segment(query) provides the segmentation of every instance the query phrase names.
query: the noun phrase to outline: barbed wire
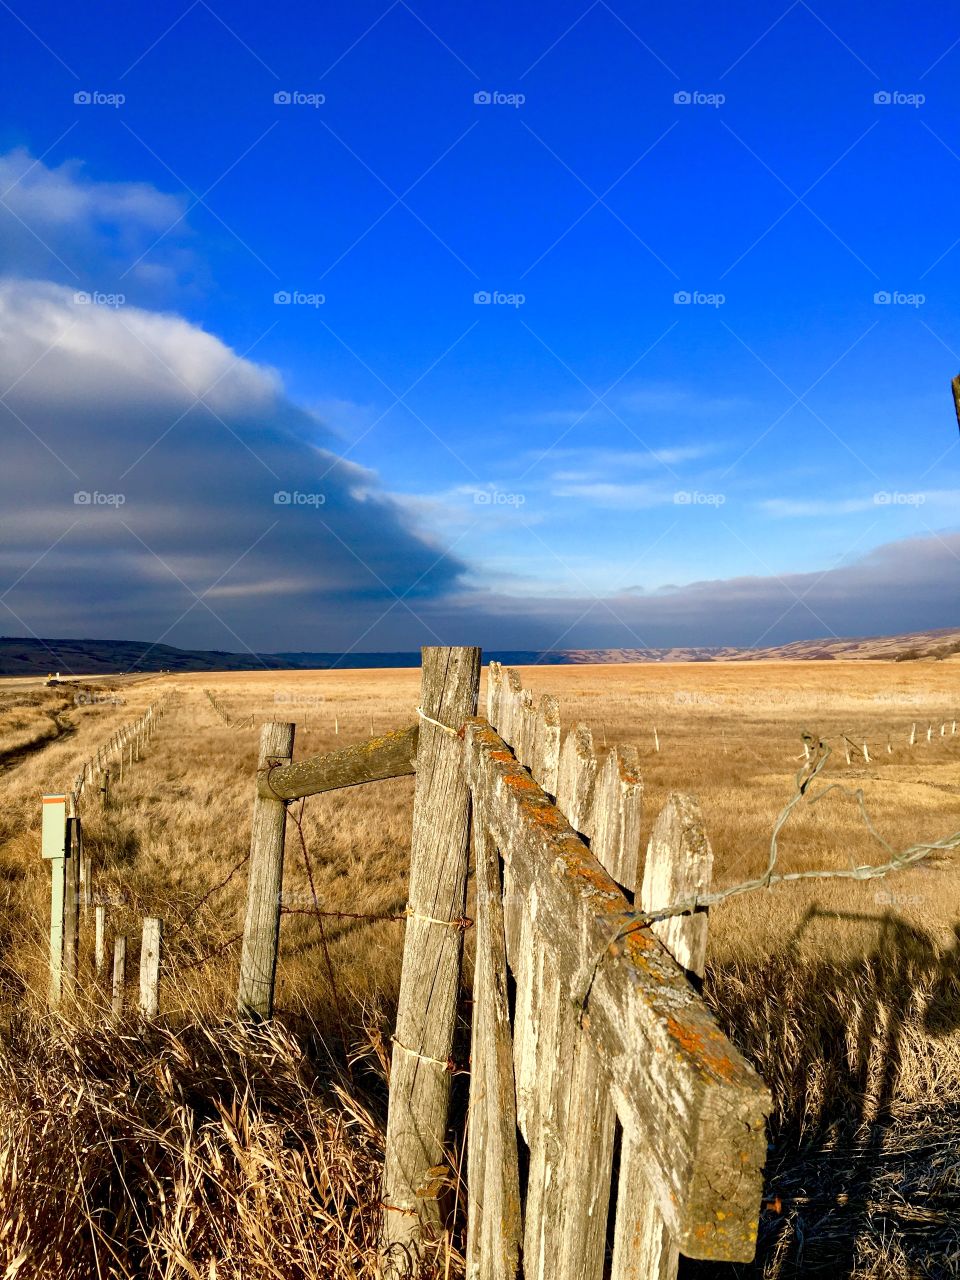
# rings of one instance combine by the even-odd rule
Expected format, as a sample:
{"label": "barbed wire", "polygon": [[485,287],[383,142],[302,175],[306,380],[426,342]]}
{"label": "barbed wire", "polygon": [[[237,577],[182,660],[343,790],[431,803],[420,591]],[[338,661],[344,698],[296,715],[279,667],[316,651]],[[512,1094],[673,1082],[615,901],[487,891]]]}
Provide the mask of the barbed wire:
{"label": "barbed wire", "polygon": [[[320,936],[321,948],[331,987],[348,1077],[352,1080],[352,1071],[349,1047],[343,1013],[343,1009],[323,922],[323,913],[318,908],[312,913],[317,916]],[[313,903],[318,902],[312,866],[302,825],[305,802],[305,796],[301,801],[299,811],[293,818],[297,830]],[[292,813],[291,805],[286,805],[286,813]]]}
{"label": "barbed wire", "polygon": [[186,926],[191,921],[196,918],[203,906],[217,893],[226,888],[233,878],[249,860],[250,856],[249,849],[221,881],[210,888],[188,912],[170,935],[170,939],[178,935]]}
{"label": "barbed wire", "polygon": [[240,931],[199,958],[179,965],[179,969],[184,971],[202,967],[211,960],[216,958],[243,939],[244,933]]}
{"label": "barbed wire", "polygon": [[[718,890],[698,894],[659,908],[634,910],[624,913],[628,921],[617,928],[574,984],[573,1002],[582,1008],[587,1000],[600,963],[610,947],[637,930],[665,920],[706,910],[730,898],[782,884],[803,881],[841,879],[864,881],[878,879],[918,864],[934,853],[960,848],[960,831],[931,842],[920,842],[898,851],[877,831],[867,810],[863,788],[852,789],[840,783],[829,784],[808,799],[814,805],[834,791],[855,799],[869,834],[889,855],[887,861],[855,865],[845,868],[821,868],[788,872],[778,871],[779,836],[796,807],[806,798],[811,785],[824,769],[833,751],[825,740],[817,739],[817,754],[807,767],[802,767],[796,774],[796,791],[778,815],[771,834],[767,865],[761,875]],[[815,741],[805,734],[805,740]]]}

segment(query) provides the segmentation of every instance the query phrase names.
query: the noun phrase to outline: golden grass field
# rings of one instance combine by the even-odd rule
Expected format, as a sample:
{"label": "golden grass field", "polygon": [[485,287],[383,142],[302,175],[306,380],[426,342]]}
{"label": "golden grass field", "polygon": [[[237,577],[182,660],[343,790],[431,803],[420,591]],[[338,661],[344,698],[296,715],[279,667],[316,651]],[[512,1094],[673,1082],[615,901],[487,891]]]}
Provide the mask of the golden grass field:
{"label": "golden grass field", "polygon": [[[353,1081],[345,1073],[334,994],[315,915],[298,832],[289,822],[276,1029],[246,1034],[231,1023],[246,868],[207,898],[246,854],[259,723],[295,720],[298,759],[414,721],[419,671],[209,673],[84,683],[102,692],[116,689],[127,702],[75,701],[69,685],[47,692],[28,680],[0,682],[0,972],[5,1010],[0,1066],[0,1259],[4,1275],[372,1276],[385,1056],[398,986],[403,923],[327,919],[324,930],[353,1064]],[[730,899],[712,911],[706,993],[725,1028],[770,1084],[776,1103],[758,1262],[749,1268],[686,1266],[686,1276],[940,1277],[960,1274],[960,877],[957,852],[880,881],[805,883]],[[524,686],[558,695],[563,724],[589,723],[598,748],[631,741],[641,749],[647,830],[671,789],[697,794],[715,854],[715,884],[721,888],[762,872],[775,819],[794,791],[804,732],[827,739],[834,751],[817,784],[824,798],[797,806],[779,841],[782,868],[844,867],[888,857],[866,828],[855,794],[858,789],[876,832],[895,849],[960,832],[960,664],[828,661],[539,667],[522,670]],[[45,1017],[47,873],[38,856],[39,796],[68,788],[83,758],[162,694],[168,710],[144,760],[127,771],[107,812],[90,796],[82,807],[86,844],[98,865],[97,895],[136,956],[142,915],[162,917],[167,941],[161,1025],[141,1035],[133,1023],[106,1033],[88,948],[78,1004],[54,1029]],[[413,779],[402,779],[306,800],[301,828],[324,910],[396,915],[405,905]],[[459,1216],[434,1275],[456,1275]],[[208,689],[234,721],[253,714],[255,727],[236,730],[215,712]],[[845,762],[842,734],[870,749]]]}

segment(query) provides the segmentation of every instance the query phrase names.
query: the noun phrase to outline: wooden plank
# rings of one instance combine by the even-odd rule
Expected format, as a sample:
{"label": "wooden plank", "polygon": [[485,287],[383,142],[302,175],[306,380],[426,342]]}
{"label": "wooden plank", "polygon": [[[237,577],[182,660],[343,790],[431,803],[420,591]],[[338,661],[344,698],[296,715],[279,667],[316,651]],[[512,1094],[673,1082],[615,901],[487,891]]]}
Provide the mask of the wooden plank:
{"label": "wooden plank", "polygon": [[500,662],[492,661],[488,664],[487,673],[487,718],[489,722],[495,729],[499,727],[500,721],[500,704],[502,689],[502,668]]}
{"label": "wooden plank", "polygon": [[487,833],[482,817],[475,810],[473,827],[476,876],[477,916],[476,971],[474,990],[474,1016],[473,1055],[470,1096],[471,1140],[473,1144],[475,1120],[480,1151],[470,1154],[469,1204],[479,1195],[479,1211],[468,1226],[468,1278],[479,1280],[517,1280],[520,1264],[521,1217],[513,1052],[507,985],[506,948],[498,853]]}
{"label": "wooden plank", "polygon": [[611,1280],[676,1280],[679,1266],[679,1250],[664,1222],[656,1196],[648,1189],[648,1145],[639,1134],[623,1132]]}
{"label": "wooden plank", "polygon": [[51,880],[51,903],[49,945],[49,971],[48,1004],[52,1011],[59,1007],[63,994],[64,928],[64,913],[67,891],[67,858],[50,858]]}
{"label": "wooden plank", "polygon": [[159,1009],[159,979],[161,959],[162,935],[162,921],[156,918],[144,918],[143,923],[140,964],[140,982],[139,1013],[145,1019],[151,1019],[157,1016]]}
{"label": "wooden plank", "polygon": [[469,794],[463,766],[463,725],[476,712],[481,654],[478,648],[423,648],[420,708],[422,716],[417,757],[417,782],[414,800],[409,900],[390,1082],[390,1097],[385,1147],[383,1240],[389,1274],[403,1274],[409,1249],[416,1251],[420,1239],[442,1236],[441,1214],[431,1171],[444,1164],[451,1079],[448,1063],[452,1052],[460,984],[463,931],[456,923],[464,917],[468,866]]}
{"label": "wooden plank", "polygon": [[580,723],[568,732],[561,748],[556,802],[558,807],[576,832],[588,839],[592,836],[594,801],[598,768],[591,731],[585,724]]}
{"label": "wooden plank", "polygon": [[294,799],[371,782],[413,774],[420,727],[415,725],[405,729],[374,737],[353,746],[277,767],[259,774],[258,795],[264,798]]}
{"label": "wooden plank", "polygon": [[643,805],[643,785],[639,770],[639,754],[635,746],[620,746],[612,749],[605,758],[598,778],[594,811],[594,828],[591,849],[602,865],[619,885],[632,894],[637,888]]}
{"label": "wooden plank", "polygon": [[516,752],[522,723],[521,702],[523,690],[519,674],[514,668],[503,668],[499,712],[500,726],[500,737]]}
{"label": "wooden plank", "polygon": [[[540,1092],[537,1076],[537,1039],[541,1026],[540,1006],[541,1000],[543,951],[535,946],[529,911],[522,911],[519,896],[514,896],[518,926],[517,939],[511,950],[509,927],[507,936],[509,966],[515,979],[514,1064],[518,1119],[518,1125],[528,1144],[532,1143]],[[506,866],[503,882],[509,883]],[[505,922],[509,925],[509,916],[505,914]]]}
{"label": "wooden plank", "polygon": [[563,1067],[570,1080],[567,1123],[563,1149],[564,1158],[558,1198],[559,1236],[553,1276],[558,1280],[600,1280],[604,1273],[606,1232],[612,1177],[616,1114],[609,1080],[587,1035],[580,1026],[576,1011],[567,1001],[571,1014],[570,1050]]}
{"label": "wooden plank", "polygon": [[92,867],[92,860],[90,856],[82,853],[82,838],[81,841],[80,868],[80,882],[81,904],[85,915],[93,902]]}
{"label": "wooden plank", "polygon": [[[657,1196],[649,1185],[649,1134],[624,1127],[611,1280],[676,1280],[679,1264],[679,1250],[665,1222]],[[712,853],[694,796],[671,792],[655,824],[648,847],[640,904],[642,910],[656,910],[675,901],[685,901],[710,890],[712,875]],[[677,962],[700,979],[703,975],[706,960],[707,912],[700,912],[655,923],[651,928]]]}
{"label": "wooden plank", "polygon": [[538,705],[535,730],[534,760],[531,772],[535,780],[549,796],[556,797],[558,782],[561,739],[561,731],[558,699],[548,694],[542,694]]}
{"label": "wooden plank", "polygon": [[[688,901],[709,891],[712,878],[713,854],[703,826],[698,803],[693,796],[681,793],[671,793],[658,817],[650,838],[644,870],[640,909],[654,911],[676,902]],[[651,929],[678,963],[685,969],[702,977],[706,957],[708,921],[707,911],[699,911],[692,915],[672,917],[652,924]]]}
{"label": "wooden plank", "polygon": [[[471,1072],[468,1111],[466,1280],[480,1280],[484,1258],[483,1241],[486,1212],[486,1157],[490,1116],[487,1100],[486,1058],[489,1052],[489,1029],[490,1001],[485,986],[487,969],[479,960],[481,926],[478,911],[476,959],[475,963],[472,993],[471,1049],[470,1066]],[[473,812],[472,841],[475,853],[477,845],[476,810]]]}
{"label": "wooden plank", "polygon": [[536,1034],[527,1040],[522,1073],[534,1086],[527,1116],[529,1159],[524,1217],[524,1273],[527,1280],[552,1280],[558,1244],[559,1220],[558,1186],[563,1162],[569,1089],[564,1049],[573,1011],[565,1000],[561,979],[552,953],[541,945],[535,972],[537,980],[535,1011]]}
{"label": "wooden plank", "polygon": [[564,990],[582,1004],[582,1025],[610,1080],[617,1112],[625,1129],[650,1135],[650,1185],[677,1246],[691,1257],[746,1261],[753,1257],[766,1148],[764,1119],[772,1106],[768,1091],[724,1035],[678,965],[648,929],[638,926],[622,893],[572,829],[485,722],[474,721],[467,725],[467,750],[476,793],[486,806],[492,835],[509,867],[513,885],[550,925],[540,936],[552,957]]}
{"label": "wooden plank", "polygon": [[515,753],[522,764],[529,769],[532,769],[535,757],[536,745],[537,710],[534,704],[533,695],[527,690],[522,690],[519,708],[519,750]]}
{"label": "wooden plank", "polygon": [[258,781],[252,821],[250,862],[245,923],[237,998],[238,1010],[242,1016],[260,1019],[272,1017],[279,934],[279,924],[282,886],[286,809],[283,800],[273,797],[264,797],[259,793],[260,778],[277,764],[288,764],[293,750],[295,727],[293,723],[272,722],[263,724],[261,731],[258,764]]}

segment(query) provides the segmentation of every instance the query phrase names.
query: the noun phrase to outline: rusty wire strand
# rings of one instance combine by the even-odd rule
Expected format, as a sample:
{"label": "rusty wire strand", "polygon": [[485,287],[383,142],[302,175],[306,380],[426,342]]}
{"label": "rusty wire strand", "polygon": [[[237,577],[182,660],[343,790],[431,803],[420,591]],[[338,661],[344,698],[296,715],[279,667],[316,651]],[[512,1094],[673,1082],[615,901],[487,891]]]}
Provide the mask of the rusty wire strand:
{"label": "rusty wire strand", "polygon": [[[316,914],[318,921],[321,947],[332,991],[348,1077],[353,1080],[350,1055],[339,988],[336,979],[323,922],[323,913],[318,910],[310,914]],[[302,797],[299,812],[293,819],[297,830],[313,903],[318,901],[313,874],[313,870],[302,826],[305,801]],[[289,804],[285,811],[290,812]]]}
{"label": "rusty wire strand", "polygon": [[[621,917],[628,923],[619,925],[590,963],[584,966],[574,983],[571,999],[581,1011],[586,1003],[600,964],[610,947],[636,931],[661,921],[706,910],[730,898],[781,884],[809,880],[850,879],[863,881],[881,878],[919,863],[932,854],[960,847],[960,831],[933,842],[915,844],[897,852],[877,831],[868,813],[862,788],[851,789],[840,783],[831,783],[808,799],[811,806],[835,790],[856,800],[867,831],[890,856],[886,862],[855,865],[848,869],[822,868],[791,872],[778,872],[779,836],[797,805],[805,798],[812,782],[820,775],[833,751],[825,740],[817,739],[817,757],[796,773],[796,791],[778,815],[771,834],[767,865],[761,876],[721,889],[701,894],[658,908],[625,912]],[[805,734],[805,740],[815,741]]]}
{"label": "rusty wire strand", "polygon": [[250,851],[248,850],[223,879],[208,890],[190,910],[170,935],[170,939],[177,936],[186,926],[188,922],[192,921],[211,897],[226,887],[245,864],[249,861]]}

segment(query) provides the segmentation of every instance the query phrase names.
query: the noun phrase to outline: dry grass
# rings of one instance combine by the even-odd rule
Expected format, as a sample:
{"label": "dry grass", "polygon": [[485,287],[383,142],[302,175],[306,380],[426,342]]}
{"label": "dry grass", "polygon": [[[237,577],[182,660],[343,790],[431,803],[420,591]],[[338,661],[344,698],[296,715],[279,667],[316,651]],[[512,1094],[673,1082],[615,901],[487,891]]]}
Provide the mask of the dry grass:
{"label": "dry grass", "polygon": [[173,1026],[116,1025],[107,1036],[91,1020],[18,1019],[7,1029],[7,1047],[0,1058],[2,1253],[6,1276],[69,1277],[215,1276],[235,1280],[286,1280],[290,1277],[345,1276],[364,1278],[376,1275],[376,1205],[382,1154],[381,1125],[336,1079],[322,1076],[297,1041],[277,1024],[256,1030],[190,1019]]}
{"label": "dry grass", "polygon": [[[195,1275],[366,1275],[377,1216],[376,1174],[384,1095],[374,1053],[346,1084],[330,981],[315,916],[285,915],[277,997],[285,1030],[258,1042],[230,1023],[246,870],[204,901],[246,853],[258,730],[225,726],[203,692],[209,688],[232,717],[297,721],[296,756],[310,755],[413,720],[418,671],[181,675],[127,688],[128,706],[87,705],[69,711],[72,730],[0,777],[0,982],[20,1016],[0,1038],[0,1128],[20,1189],[3,1195],[8,1225],[0,1224],[0,1266],[13,1265],[22,1240],[33,1249],[69,1185],[70,1231],[86,1271],[21,1270],[21,1274],[93,1274],[94,1248],[133,1249],[116,1274]],[[960,878],[949,858],[886,881],[791,887],[727,902],[713,912],[707,993],[726,1028],[773,1088],[777,1104],[767,1182],[781,1209],[763,1214],[758,1264],[721,1274],[782,1279],[806,1274],[876,1279],[960,1274],[956,1153],[960,1148],[960,981],[958,977]],[[600,746],[635,741],[643,757],[648,828],[672,788],[699,794],[721,886],[754,875],[763,867],[773,819],[791,793],[804,731],[869,743],[871,763],[835,751],[824,780],[860,789],[880,833],[897,847],[960,829],[960,736],[949,733],[957,709],[955,665],[833,663],[533,668],[523,682],[559,694],[565,725],[583,718]],[[144,761],[127,774],[107,815],[88,804],[84,827],[113,929],[126,935],[134,955],[144,913],[164,918],[170,957],[161,997],[166,1019],[141,1045],[132,1033],[104,1048],[95,996],[75,1013],[80,1029],[52,1037],[43,1014],[46,883],[36,852],[38,796],[72,779],[79,761],[119,723],[134,719],[162,688],[174,703]],[[318,896],[325,910],[395,915],[405,904],[412,779],[310,799],[303,809],[303,831]],[[398,983],[403,924],[327,920],[329,949],[352,1049],[382,1044],[391,1027]],[[836,791],[797,812],[780,841],[783,866],[795,869],[878,859],[851,795]],[[309,879],[296,829],[290,831],[284,893],[289,908],[310,907]],[[105,1097],[124,1136],[117,1147],[84,1147]],[[80,1168],[48,1141],[56,1131],[80,1141]],[[109,1150],[126,1151],[135,1177],[109,1177]],[[260,1070],[261,1053],[275,1056],[276,1093]],[[337,1171],[328,1188],[314,1182],[324,1160]],[[454,1257],[427,1273],[459,1275]],[[906,746],[914,720],[921,740]]]}
{"label": "dry grass", "polygon": [[61,695],[34,692],[6,698],[0,705],[0,767],[11,764],[17,758],[31,751],[39,748],[59,735],[64,729],[59,719],[68,705]]}

